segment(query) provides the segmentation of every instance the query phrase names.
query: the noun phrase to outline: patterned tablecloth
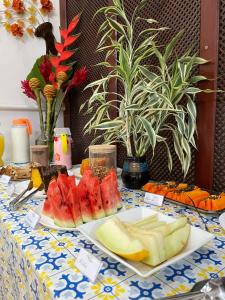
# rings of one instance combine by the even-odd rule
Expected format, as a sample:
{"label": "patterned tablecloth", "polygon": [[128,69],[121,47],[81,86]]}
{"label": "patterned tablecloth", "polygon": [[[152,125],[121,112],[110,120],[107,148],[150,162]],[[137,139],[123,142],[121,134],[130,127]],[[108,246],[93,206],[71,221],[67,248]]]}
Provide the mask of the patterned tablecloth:
{"label": "patterned tablecloth", "polygon": [[[71,232],[58,231],[40,226],[34,230],[28,227],[24,219],[28,210],[38,205],[43,200],[33,199],[20,211],[12,212],[8,209],[9,198],[4,187],[0,184],[0,299],[14,300],[25,299],[100,299],[104,300],[119,299],[155,299],[165,296],[188,291],[197,281],[212,277],[225,276],[225,233],[218,223],[218,217],[205,216],[205,220],[210,231],[215,234],[214,240],[183,260],[162,270],[149,278],[145,279],[138,276],[118,262],[107,256],[77,231]],[[95,283],[92,283],[76,269],[74,263],[81,248],[84,248],[103,261],[103,266]],[[184,213],[194,225],[203,227],[202,222],[194,211],[165,202],[162,208],[151,207],[173,217]],[[143,201],[144,193],[123,188],[122,193],[124,208],[130,208],[146,205]]]}

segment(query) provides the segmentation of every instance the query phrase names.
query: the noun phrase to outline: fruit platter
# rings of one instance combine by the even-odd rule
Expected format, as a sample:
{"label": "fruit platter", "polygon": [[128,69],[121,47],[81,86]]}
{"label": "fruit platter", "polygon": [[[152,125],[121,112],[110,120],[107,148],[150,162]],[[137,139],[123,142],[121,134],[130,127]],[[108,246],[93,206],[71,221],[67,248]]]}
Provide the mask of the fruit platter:
{"label": "fruit platter", "polygon": [[100,181],[98,177],[93,175],[92,171],[89,169],[84,172],[84,174],[77,185],[76,184],[75,176],[69,176],[66,174],[58,174],[58,176],[52,178],[49,184],[46,198],[42,206],[38,208],[41,218],[40,222],[41,224],[52,228],[64,230],[74,230],[81,224],[115,214],[118,210],[122,208],[122,203],[117,181],[117,176],[115,170],[110,170],[104,178]]}
{"label": "fruit platter", "polygon": [[197,208],[199,212],[209,214],[213,214],[222,213],[225,209],[225,193],[220,193],[219,195],[215,195],[211,194],[207,191],[202,189],[197,186],[193,185],[189,185],[185,183],[169,182],[149,182],[143,186],[142,190],[146,192],[152,193],[164,196],[166,200],[176,204],[188,207],[193,209]]}
{"label": "fruit platter", "polygon": [[145,207],[140,207],[118,212],[115,216],[111,216],[78,226],[78,230],[100,249],[104,252],[124,265],[142,277],[147,277],[165,267],[174,263],[190,254],[207,243],[213,238],[213,234],[207,232],[188,224],[186,218],[182,218],[176,219],[154,211]]}

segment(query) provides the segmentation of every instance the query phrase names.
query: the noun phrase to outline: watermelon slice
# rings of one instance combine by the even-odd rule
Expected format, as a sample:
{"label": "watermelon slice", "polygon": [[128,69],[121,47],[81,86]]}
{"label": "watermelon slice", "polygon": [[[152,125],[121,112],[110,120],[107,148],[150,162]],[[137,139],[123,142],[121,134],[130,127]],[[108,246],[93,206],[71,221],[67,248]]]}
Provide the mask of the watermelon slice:
{"label": "watermelon slice", "polygon": [[76,225],[77,226],[83,223],[81,212],[80,205],[77,192],[77,188],[75,185],[75,176],[70,176],[68,177],[69,189],[68,198],[67,202],[71,204],[71,207],[70,205],[72,212],[74,221]]}
{"label": "watermelon slice", "polygon": [[[48,217],[53,218],[53,214],[52,207],[50,199],[52,198],[52,195],[53,189],[51,188],[48,189],[47,193],[47,197],[44,202],[42,210],[43,215],[47,216]],[[49,187],[53,184],[54,185],[53,180],[54,182],[54,179],[50,181],[49,186]]]}
{"label": "watermelon slice", "polygon": [[43,205],[42,211],[43,215],[48,216],[46,217],[52,218],[53,216],[51,202],[47,199],[49,198],[46,198]]}
{"label": "watermelon slice", "polygon": [[63,197],[62,196],[56,180],[52,180],[49,186],[48,191],[50,196],[50,200],[52,208],[53,218],[54,216],[54,222],[57,226],[62,227],[71,228],[75,227],[75,223],[73,219],[72,211],[67,203],[63,201]]}
{"label": "watermelon slice", "polygon": [[100,184],[98,177],[94,176],[89,176],[86,184],[88,192],[88,197],[90,202],[92,213],[93,218],[95,219],[99,219],[105,217],[105,212],[103,206],[101,195]]}
{"label": "watermelon slice", "polygon": [[108,174],[109,174],[110,177],[111,175],[111,182],[112,194],[113,194],[115,198],[115,202],[117,203],[117,209],[118,209],[122,208],[122,204],[121,197],[119,190],[117,176],[116,172],[113,168],[112,170],[110,170]]}
{"label": "watermelon slice", "polygon": [[101,184],[100,184],[102,200],[104,209],[107,216],[114,214],[117,212],[117,203],[115,198],[114,191],[112,188],[112,179],[110,174],[107,174],[102,180]]}
{"label": "watermelon slice", "polygon": [[70,178],[65,174],[59,174],[57,180],[57,184],[62,196],[64,204],[65,203],[66,203],[69,190],[68,186],[69,186],[68,182],[68,178]]}
{"label": "watermelon slice", "polygon": [[83,222],[88,222],[92,220],[93,219],[92,214],[92,212],[89,199],[88,196],[88,191],[85,183],[83,177],[82,177],[78,185],[77,189],[77,193],[79,201],[81,213],[82,214],[82,218]]}

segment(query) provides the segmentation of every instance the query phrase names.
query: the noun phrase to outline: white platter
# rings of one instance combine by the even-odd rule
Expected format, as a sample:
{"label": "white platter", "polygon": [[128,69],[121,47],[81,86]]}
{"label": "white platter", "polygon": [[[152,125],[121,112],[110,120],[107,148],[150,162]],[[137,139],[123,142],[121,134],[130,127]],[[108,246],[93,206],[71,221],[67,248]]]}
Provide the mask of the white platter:
{"label": "white platter", "polygon": [[[116,255],[106,248],[96,239],[95,234],[96,229],[104,222],[106,218],[105,218],[94,221],[78,226],[78,230],[100,249],[107,254],[127,267],[142,277],[147,277],[167,266],[172,264],[186,257],[199,248],[210,241],[214,237],[213,234],[207,232],[193,226],[191,228],[189,239],[186,248],[182,250],[179,254],[170,259],[156,267],[151,267],[140,262],[134,262],[126,260]],[[156,213],[155,211],[148,208],[143,207],[139,207],[117,213],[117,217],[118,217],[123,221],[130,222],[145,218],[146,217]],[[175,220],[174,218],[165,215],[161,213],[157,213],[160,221],[165,221],[169,223]]]}
{"label": "white platter", "polygon": [[[14,194],[17,195],[23,192],[28,186],[30,181],[28,180],[24,181],[23,181],[16,183],[14,183]],[[34,198],[44,199],[46,198],[46,194],[44,190],[40,191],[39,190],[36,194],[35,192]],[[29,194],[37,188],[34,188],[32,189],[26,193],[25,194],[23,197],[27,196]]]}
{"label": "white platter", "polygon": [[[77,178],[81,178],[82,176],[80,173],[80,164],[76,164],[78,165],[74,165],[72,169],[68,170],[71,172],[73,172],[74,176]],[[118,177],[121,176],[122,170],[121,168],[117,168],[117,175]]]}
{"label": "white platter", "polygon": [[222,228],[225,230],[225,211],[224,213],[220,215],[219,220],[219,222]]}
{"label": "white platter", "polygon": [[66,228],[62,227],[64,228],[58,226],[54,224],[54,220],[42,214],[42,211],[43,203],[39,205],[35,210],[36,213],[41,217],[39,221],[40,224],[46,227],[58,230],[65,231],[73,231],[79,229],[75,227],[71,228]]}

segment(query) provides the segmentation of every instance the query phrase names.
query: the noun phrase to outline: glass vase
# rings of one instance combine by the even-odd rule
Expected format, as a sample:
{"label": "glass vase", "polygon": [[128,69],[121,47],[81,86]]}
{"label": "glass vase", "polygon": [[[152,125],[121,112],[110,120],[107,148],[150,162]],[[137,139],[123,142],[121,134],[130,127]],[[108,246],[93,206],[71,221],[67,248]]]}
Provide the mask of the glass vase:
{"label": "glass vase", "polygon": [[35,141],[35,144],[38,145],[48,145],[49,161],[50,164],[53,160],[54,148],[54,140],[53,135],[51,135],[47,137],[46,134],[42,133],[41,133]]}

